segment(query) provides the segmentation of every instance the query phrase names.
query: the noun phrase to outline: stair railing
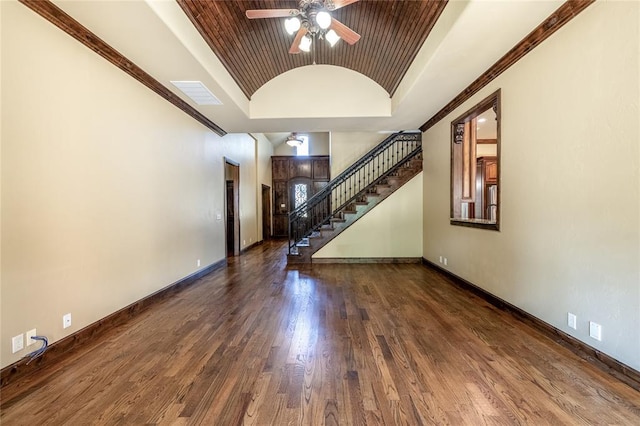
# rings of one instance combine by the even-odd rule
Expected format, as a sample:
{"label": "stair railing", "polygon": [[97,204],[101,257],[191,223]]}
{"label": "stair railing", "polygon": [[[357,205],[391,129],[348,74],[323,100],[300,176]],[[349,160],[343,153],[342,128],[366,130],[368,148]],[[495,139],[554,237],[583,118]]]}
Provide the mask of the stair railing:
{"label": "stair railing", "polygon": [[400,132],[391,135],[363,156],[335,178],[330,181],[325,188],[315,194],[305,202],[289,213],[289,255],[303,239],[308,237],[340,214],[343,209],[365,195],[369,190],[377,185],[402,166],[422,152],[421,138],[422,132]]}

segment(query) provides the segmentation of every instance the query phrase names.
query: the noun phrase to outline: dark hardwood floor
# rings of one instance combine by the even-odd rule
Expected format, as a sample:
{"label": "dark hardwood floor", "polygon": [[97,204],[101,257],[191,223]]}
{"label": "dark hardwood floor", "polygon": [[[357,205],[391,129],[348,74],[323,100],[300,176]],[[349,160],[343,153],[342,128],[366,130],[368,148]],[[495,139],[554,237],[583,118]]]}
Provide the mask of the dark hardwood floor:
{"label": "dark hardwood floor", "polygon": [[1,425],[170,424],[232,425],[241,424],[269,425],[448,424],[454,425],[513,424],[549,425],[598,424],[640,425],[640,393],[598,369],[511,316],[475,296],[451,285],[443,276],[418,264],[323,264],[288,270],[283,243],[268,242],[231,261],[229,267],[219,270],[71,354],[62,361],[2,389]]}

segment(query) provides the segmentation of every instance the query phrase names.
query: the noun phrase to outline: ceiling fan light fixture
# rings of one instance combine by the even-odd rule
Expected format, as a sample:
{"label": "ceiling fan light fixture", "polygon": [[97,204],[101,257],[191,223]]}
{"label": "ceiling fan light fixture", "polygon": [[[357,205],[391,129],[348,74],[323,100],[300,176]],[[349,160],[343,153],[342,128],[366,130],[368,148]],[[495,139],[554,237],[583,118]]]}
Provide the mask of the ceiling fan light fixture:
{"label": "ceiling fan light fixture", "polygon": [[285,18],[284,27],[287,33],[295,36],[289,48],[289,54],[297,54],[301,52],[314,52],[313,64],[316,65],[316,50],[311,46],[319,40],[326,39],[332,48],[341,38],[350,45],[354,44],[360,39],[360,35],[338,20],[332,17],[331,12],[359,1],[360,0],[299,0],[299,5],[297,9],[290,8],[266,9],[254,9],[246,10],[245,14],[248,19],[279,18]]}
{"label": "ceiling fan light fixture", "polygon": [[332,47],[340,40],[340,36],[332,29],[325,34],[325,38],[326,40],[330,45]]}
{"label": "ceiling fan light fixture", "polygon": [[316,14],[316,15],[315,19],[317,24],[321,29],[325,30],[330,27],[332,18],[331,19],[331,15],[327,12],[325,11],[321,11]]}
{"label": "ceiling fan light fixture", "polygon": [[289,35],[293,35],[295,33],[299,30],[301,26],[301,22],[299,18],[297,17],[292,17],[290,18],[285,20],[285,28]]}
{"label": "ceiling fan light fixture", "polygon": [[299,140],[296,133],[293,133],[289,136],[288,136],[286,141],[287,145],[291,146],[292,147],[298,147],[302,145],[304,143],[303,142],[300,138]]}
{"label": "ceiling fan light fixture", "polygon": [[312,41],[311,37],[308,36],[310,35],[306,35],[301,38],[299,46],[300,50],[304,51],[305,52],[309,52],[311,48]]}

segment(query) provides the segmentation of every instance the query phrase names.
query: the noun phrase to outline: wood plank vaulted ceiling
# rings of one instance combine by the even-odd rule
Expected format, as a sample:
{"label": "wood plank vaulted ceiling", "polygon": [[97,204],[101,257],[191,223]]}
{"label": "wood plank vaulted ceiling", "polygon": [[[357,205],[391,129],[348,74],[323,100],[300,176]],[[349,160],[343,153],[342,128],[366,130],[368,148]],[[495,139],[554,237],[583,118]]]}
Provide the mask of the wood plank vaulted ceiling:
{"label": "wood plank vaulted ceiling", "polygon": [[[447,0],[401,1],[377,1],[362,0],[332,12],[332,16],[361,35],[361,39],[353,46],[341,41],[332,48],[322,41],[314,44],[316,63],[344,67],[360,73],[374,80],[392,96],[445,6]],[[313,53],[288,54],[293,38],[284,30],[284,18],[259,19],[249,20],[244,11],[252,9],[298,9],[298,1],[227,1],[177,0],[182,9],[249,99],[264,84],[275,77],[292,69],[313,64]]]}

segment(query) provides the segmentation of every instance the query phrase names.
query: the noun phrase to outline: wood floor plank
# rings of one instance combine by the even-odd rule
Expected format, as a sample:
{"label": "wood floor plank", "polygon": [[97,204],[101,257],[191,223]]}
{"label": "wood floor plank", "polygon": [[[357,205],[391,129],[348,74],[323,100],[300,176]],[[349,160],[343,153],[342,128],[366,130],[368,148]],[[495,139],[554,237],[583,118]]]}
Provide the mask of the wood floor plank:
{"label": "wood floor plank", "polygon": [[228,267],[216,271],[71,353],[66,358],[2,389],[0,421],[4,425],[149,424],[172,425],[214,424],[219,425],[385,425],[404,424],[475,425],[640,424],[640,393],[590,364],[508,313],[451,284],[445,276],[416,264],[323,264],[291,268],[286,266],[286,243],[271,241],[254,248],[241,257],[229,259]]}

